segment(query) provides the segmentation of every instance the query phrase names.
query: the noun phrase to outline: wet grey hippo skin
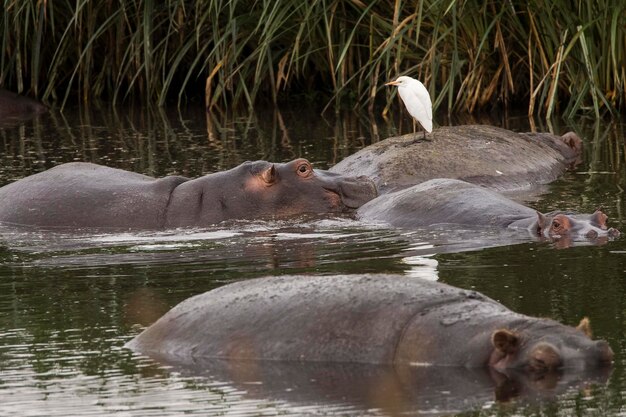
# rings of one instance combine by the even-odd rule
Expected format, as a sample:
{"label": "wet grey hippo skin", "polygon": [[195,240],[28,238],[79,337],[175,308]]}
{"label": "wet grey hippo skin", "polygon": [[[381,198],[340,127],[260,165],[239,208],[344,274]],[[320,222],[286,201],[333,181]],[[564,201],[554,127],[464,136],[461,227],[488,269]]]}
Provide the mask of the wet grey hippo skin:
{"label": "wet grey hippo skin", "polygon": [[6,90],[0,89],[0,123],[6,118],[22,118],[29,117],[46,112],[47,110],[46,106],[33,99],[23,96],[14,93]]}
{"label": "wet grey hippo skin", "polygon": [[413,142],[414,134],[389,138],[371,145],[347,157],[332,167],[330,171],[350,175],[365,175],[373,180],[381,194],[409,187],[434,178],[456,178],[502,191],[509,190],[526,189],[538,184],[544,184],[554,181],[570,166],[580,161],[582,142],[572,131],[560,137],[547,133],[518,133],[492,126],[480,125],[439,127],[427,136],[430,141]]}
{"label": "wet grey hippo skin", "polygon": [[411,228],[441,224],[455,224],[473,226],[487,226],[528,230],[532,236],[541,236],[549,238],[581,237],[592,239],[600,237],[618,237],[620,233],[617,229],[607,227],[607,216],[599,210],[590,215],[555,212],[543,214],[507,198],[498,193],[480,186],[453,179],[433,179],[406,189],[382,195],[365,204],[357,210],[357,216],[360,220],[383,222],[399,228]]}
{"label": "wet grey hippo skin", "polygon": [[376,196],[375,188],[369,179],[348,177],[313,168],[307,160],[299,159],[287,163],[247,162],[230,170],[207,175],[196,179],[173,176],[156,179],[145,175],[88,163],[68,163],[25,178],[0,188],[0,222],[22,225],[46,227],[77,227],[143,229],[156,229],[193,226],[204,226],[231,219],[252,219],[266,217],[283,217],[309,213],[314,214],[341,213],[351,211]]}
{"label": "wet grey hippo skin", "polygon": [[610,365],[614,355],[606,341],[591,341],[588,319],[583,319],[577,329],[548,319],[535,318],[515,313],[484,295],[435,282],[396,275],[367,275],[266,277],[233,283],[190,298],[180,303],[126,345],[130,349],[163,360],[179,363],[192,363],[208,358],[255,359],[375,363],[384,364],[424,364],[469,367],[487,367],[497,370],[515,369],[533,372],[541,372],[567,368],[579,370]]}

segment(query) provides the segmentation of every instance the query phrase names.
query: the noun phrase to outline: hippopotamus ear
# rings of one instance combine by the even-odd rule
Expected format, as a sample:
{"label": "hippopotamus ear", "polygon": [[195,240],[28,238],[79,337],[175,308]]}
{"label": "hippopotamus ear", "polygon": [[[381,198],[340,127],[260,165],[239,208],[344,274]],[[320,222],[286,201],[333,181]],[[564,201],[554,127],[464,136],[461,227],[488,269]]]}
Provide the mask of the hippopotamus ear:
{"label": "hippopotamus ear", "polygon": [[271,184],[275,182],[276,180],[276,170],[274,164],[271,164],[271,166],[264,170],[260,175],[263,180],[266,184]]}
{"label": "hippopotamus ear", "polygon": [[540,236],[543,235],[543,232],[547,226],[548,220],[546,216],[540,212],[536,211],[538,217],[537,222],[536,234]]}
{"label": "hippopotamus ear", "polygon": [[604,230],[608,229],[607,228],[606,221],[607,223],[608,216],[602,212],[600,208],[599,207],[591,216],[590,221],[595,224],[600,228]]}
{"label": "hippopotamus ear", "polygon": [[509,330],[505,329],[499,329],[494,332],[492,336],[492,343],[494,348],[506,355],[515,354],[519,347],[519,337],[514,333]]}
{"label": "hippopotamus ear", "polygon": [[590,338],[592,337],[592,330],[590,325],[590,321],[587,317],[583,317],[580,322],[576,329],[581,331],[587,336]]}
{"label": "hippopotamus ear", "polygon": [[575,133],[570,131],[561,136],[562,141],[569,147],[573,150],[579,153],[582,151],[583,143],[582,139]]}

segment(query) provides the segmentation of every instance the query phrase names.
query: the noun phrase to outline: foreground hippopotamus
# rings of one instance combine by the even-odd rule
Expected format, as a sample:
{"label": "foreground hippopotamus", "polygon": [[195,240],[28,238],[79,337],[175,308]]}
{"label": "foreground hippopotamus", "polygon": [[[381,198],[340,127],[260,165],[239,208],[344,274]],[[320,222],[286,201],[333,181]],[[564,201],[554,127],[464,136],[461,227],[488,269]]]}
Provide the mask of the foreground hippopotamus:
{"label": "foreground hippopotamus", "polygon": [[583,319],[577,329],[548,319],[530,317],[515,313],[484,295],[435,282],[401,276],[371,275],[266,277],[233,283],[188,299],[180,303],[126,345],[133,350],[167,362],[192,363],[208,358],[257,359],[300,361],[352,362],[405,365],[435,365],[469,367],[487,367],[500,371],[515,369],[536,373],[568,368],[581,369],[609,366],[614,355],[606,341],[591,341],[588,319]]}
{"label": "foreground hippopotamus", "polygon": [[406,189],[382,195],[361,206],[357,212],[357,217],[363,220],[384,222],[396,227],[411,228],[446,223],[473,226],[489,226],[503,228],[528,230],[532,236],[551,238],[584,238],[593,239],[605,237],[618,237],[620,232],[613,228],[607,228],[607,216],[599,210],[590,215],[555,212],[543,214],[507,198],[500,194],[486,188],[458,180],[445,178],[430,180]]}
{"label": "foreground hippopotamus", "polygon": [[374,181],[380,193],[399,190],[435,178],[454,178],[500,190],[528,189],[539,184],[544,184],[554,181],[570,166],[580,161],[582,150],[582,140],[571,131],[560,137],[547,133],[518,133],[492,126],[482,125],[439,127],[429,135],[430,141],[415,142],[413,135],[389,138],[369,146],[349,156],[332,167],[330,171],[348,175],[366,175]]}
{"label": "foreground hippopotamus", "polygon": [[298,159],[288,163],[248,162],[230,170],[207,175],[196,179],[174,176],[157,179],[145,175],[88,163],[68,163],[25,178],[0,188],[0,222],[41,227],[119,228],[128,229],[157,229],[211,225],[225,220],[291,216],[303,214],[335,214],[353,210],[376,196],[376,190],[371,181],[365,178],[353,178],[314,169],[306,159]]}
{"label": "foreground hippopotamus", "polygon": [[8,118],[24,118],[47,112],[47,107],[35,100],[6,90],[0,89],[0,122]]}

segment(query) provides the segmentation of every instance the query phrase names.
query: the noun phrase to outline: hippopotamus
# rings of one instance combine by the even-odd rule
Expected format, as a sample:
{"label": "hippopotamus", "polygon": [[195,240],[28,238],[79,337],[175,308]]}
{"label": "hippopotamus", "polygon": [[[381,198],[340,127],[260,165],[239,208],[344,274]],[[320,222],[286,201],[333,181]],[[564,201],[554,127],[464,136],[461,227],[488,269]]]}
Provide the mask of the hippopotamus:
{"label": "hippopotamus", "polygon": [[430,180],[406,189],[382,195],[361,206],[357,211],[357,217],[362,220],[381,222],[400,228],[413,228],[438,224],[452,224],[528,230],[532,236],[554,239],[569,238],[582,238],[595,239],[601,237],[618,237],[621,233],[616,229],[607,227],[607,215],[598,209],[591,215],[556,211],[544,214],[514,201],[492,190],[460,180],[443,178]]}
{"label": "hippopotamus", "polygon": [[0,89],[0,122],[7,118],[23,118],[28,117],[47,112],[47,107],[41,103],[33,99],[2,89]]}
{"label": "hippopotamus", "polygon": [[434,178],[455,178],[501,191],[528,189],[554,181],[566,170],[580,161],[582,150],[582,140],[573,132],[558,136],[547,133],[518,133],[492,126],[480,125],[437,127],[429,136],[430,141],[414,141],[413,134],[389,138],[371,145],[347,157],[332,167],[330,171],[347,175],[365,175],[373,180],[381,194],[406,188]]}
{"label": "hippopotamus", "polygon": [[259,278],[232,283],[182,301],[153,324],[126,344],[128,348],[159,360],[190,364],[209,358],[229,358],[233,360],[267,360],[345,362],[422,366],[454,366],[470,368],[488,368],[497,371],[515,370],[539,374],[567,369],[580,370],[610,366],[614,355],[607,342],[591,340],[589,320],[584,318],[576,328],[549,319],[531,317],[516,313],[478,292],[456,288],[439,282],[410,278],[400,275],[368,274],[362,275],[316,276],[301,275]]}
{"label": "hippopotamus", "polygon": [[45,227],[151,229],[205,226],[232,219],[253,219],[267,217],[285,217],[306,214],[337,214],[352,211],[376,196],[376,188],[370,180],[362,177],[354,178],[316,169],[305,159],[297,159],[287,163],[272,163],[264,161],[246,162],[232,169],[191,179],[180,176],[169,176],[157,179],[146,175],[89,163],[80,162],[63,164],[43,172],[24,178],[0,188],[0,223]]}

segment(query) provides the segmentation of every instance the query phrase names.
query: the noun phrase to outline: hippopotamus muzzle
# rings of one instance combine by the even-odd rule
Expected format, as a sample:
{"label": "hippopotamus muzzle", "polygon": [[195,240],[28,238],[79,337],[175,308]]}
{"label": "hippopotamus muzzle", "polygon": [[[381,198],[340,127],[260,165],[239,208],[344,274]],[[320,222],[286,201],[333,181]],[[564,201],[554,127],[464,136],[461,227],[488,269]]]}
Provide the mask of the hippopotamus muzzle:
{"label": "hippopotamus muzzle", "polygon": [[[620,231],[614,228],[609,228],[603,236],[605,235],[606,236],[610,238],[617,238],[621,235]],[[584,236],[588,239],[596,239],[600,237],[601,237],[598,231],[592,229],[588,231]]]}
{"label": "hippopotamus muzzle", "polygon": [[610,367],[613,362],[614,353],[606,341],[602,340],[594,341],[585,349],[575,349],[561,346],[560,348],[550,343],[538,343],[532,350],[528,364],[526,366],[526,371],[537,373],[560,371],[567,369],[572,369],[583,370],[589,368],[594,368]]}
{"label": "hippopotamus muzzle", "polygon": [[316,176],[323,181],[322,187],[328,191],[335,193],[339,195],[343,204],[349,209],[356,209],[371,200],[377,197],[378,193],[374,182],[366,176],[350,177],[345,177],[339,174],[326,171],[316,171]]}

